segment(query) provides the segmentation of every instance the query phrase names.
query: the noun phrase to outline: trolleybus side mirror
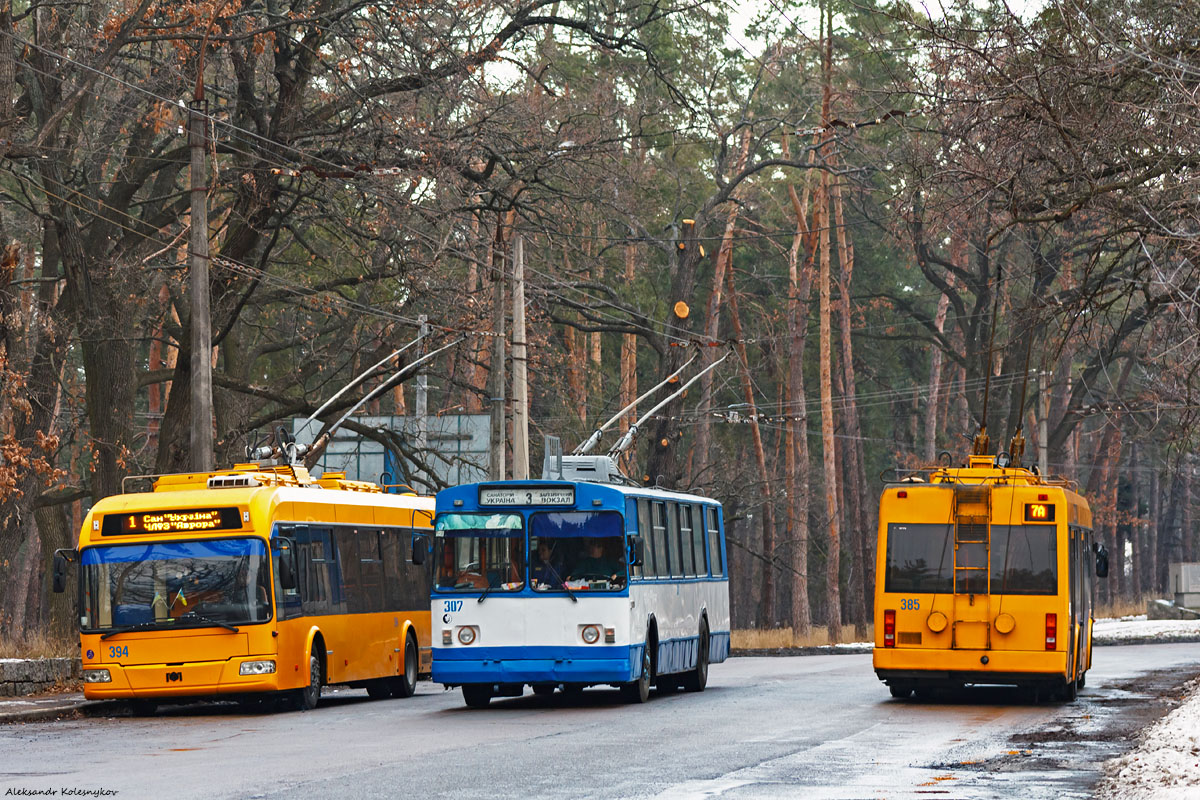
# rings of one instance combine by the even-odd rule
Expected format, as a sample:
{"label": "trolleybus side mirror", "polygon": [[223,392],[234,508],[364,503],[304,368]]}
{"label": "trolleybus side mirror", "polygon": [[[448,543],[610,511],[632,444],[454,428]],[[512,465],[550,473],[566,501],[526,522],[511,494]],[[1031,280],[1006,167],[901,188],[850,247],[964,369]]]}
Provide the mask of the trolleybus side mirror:
{"label": "trolleybus side mirror", "polygon": [[629,537],[629,550],[628,561],[631,566],[640,566],[644,564],[645,550],[644,540],[641,536],[635,535]]}
{"label": "trolleybus side mirror", "polygon": [[76,560],[77,556],[77,551],[70,549],[59,549],[54,553],[53,560],[53,567],[52,588],[55,593],[61,593],[65,591],[67,578],[68,564]]}
{"label": "trolleybus side mirror", "polygon": [[413,565],[420,566],[425,563],[425,558],[428,547],[428,538],[422,534],[413,534],[411,542],[411,550],[412,554],[411,559]]}
{"label": "trolleybus side mirror", "polygon": [[1109,555],[1107,549],[1102,545],[1098,543],[1094,543],[1093,548],[1095,552],[1096,564],[1095,569],[1097,577],[1103,578],[1107,578],[1109,573]]}
{"label": "trolleybus side mirror", "polygon": [[284,538],[277,539],[280,584],[282,589],[289,590],[297,588],[296,567],[294,546],[291,540]]}

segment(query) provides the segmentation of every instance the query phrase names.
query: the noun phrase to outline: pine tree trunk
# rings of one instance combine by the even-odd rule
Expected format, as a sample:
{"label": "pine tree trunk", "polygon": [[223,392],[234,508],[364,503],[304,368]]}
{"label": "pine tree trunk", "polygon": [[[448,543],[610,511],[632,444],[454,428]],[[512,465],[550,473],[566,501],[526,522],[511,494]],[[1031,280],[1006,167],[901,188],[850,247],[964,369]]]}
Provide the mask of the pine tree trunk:
{"label": "pine tree trunk", "polygon": [[[714,271],[711,289],[706,305],[704,321],[704,339],[709,342],[717,340],[726,271],[731,268],[733,239],[739,207],[737,203],[730,203],[721,244],[714,263]],[[712,405],[714,375],[710,372],[702,376],[699,407],[702,411],[696,435],[695,452],[698,460],[692,471],[692,482],[696,483],[700,475],[706,474],[711,462],[711,434],[712,418],[708,411]],[[743,132],[740,154],[734,174],[740,173],[744,168],[748,155],[751,129],[748,125]],[[710,348],[705,347],[701,354],[701,369],[712,363],[714,356]]]}
{"label": "pine tree trunk", "polygon": [[[818,193],[820,274],[819,339],[820,354],[819,369],[822,427],[825,503],[828,522],[828,543],[826,569],[827,619],[830,642],[838,642],[841,634],[840,565],[840,513],[837,502],[837,478],[832,399],[831,273],[829,194],[829,173],[822,170]],[[824,39],[822,121],[823,136],[827,141],[830,116],[831,85],[832,11],[828,2],[822,10],[823,35]],[[827,142],[821,148],[824,161],[829,164],[829,146]]]}
{"label": "pine tree trunk", "polygon": [[765,453],[749,369],[732,269],[727,269],[725,274],[729,308],[736,350],[739,361],[739,373],[744,397],[751,419],[751,429],[755,460],[758,470],[761,500],[762,540],[761,553],[766,561],[762,566],[762,595],[759,610],[760,627],[774,627],[774,567],[775,531],[773,499],[771,489],[774,484],[766,466]]}
{"label": "pine tree trunk", "polygon": [[[788,329],[790,346],[788,350],[786,406],[788,410],[787,438],[785,454],[788,522],[791,546],[791,600],[790,617],[794,644],[800,644],[811,632],[811,611],[808,593],[808,568],[810,483],[807,432],[807,413],[803,369],[803,357],[807,340],[808,305],[813,267],[812,258],[816,248],[815,233],[806,223],[809,191],[805,185],[803,200],[798,197],[794,186],[789,182],[788,191],[796,221],[796,232],[789,253]],[[789,158],[787,136],[783,140],[784,159]],[[804,251],[803,265],[800,261],[802,246]]]}

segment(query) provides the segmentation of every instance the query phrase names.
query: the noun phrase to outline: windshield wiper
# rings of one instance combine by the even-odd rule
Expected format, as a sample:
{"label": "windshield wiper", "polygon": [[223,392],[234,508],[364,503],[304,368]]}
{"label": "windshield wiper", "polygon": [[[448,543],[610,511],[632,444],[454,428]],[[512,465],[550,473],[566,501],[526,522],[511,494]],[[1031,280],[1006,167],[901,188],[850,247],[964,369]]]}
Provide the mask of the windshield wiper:
{"label": "windshield wiper", "polygon": [[573,602],[578,603],[578,599],[572,591],[567,585],[565,580],[560,576],[552,564],[547,563],[549,570],[553,573],[555,578],[559,581],[560,586],[567,594]]}
{"label": "windshield wiper", "polygon": [[188,612],[180,617],[181,620],[188,621],[198,621],[212,626],[221,627],[233,632],[239,632],[239,628],[227,622],[218,620],[193,612]]}
{"label": "windshield wiper", "polygon": [[155,627],[161,624],[159,621],[149,621],[113,629],[103,634],[100,638],[103,640],[115,635],[136,630],[145,629]]}

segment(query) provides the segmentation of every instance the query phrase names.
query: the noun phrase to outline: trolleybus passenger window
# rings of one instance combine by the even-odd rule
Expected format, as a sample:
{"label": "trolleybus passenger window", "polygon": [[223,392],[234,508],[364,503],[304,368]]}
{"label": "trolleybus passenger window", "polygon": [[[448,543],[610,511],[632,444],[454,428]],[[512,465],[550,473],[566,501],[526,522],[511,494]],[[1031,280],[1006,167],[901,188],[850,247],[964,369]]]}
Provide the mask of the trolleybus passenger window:
{"label": "trolleybus passenger window", "polygon": [[696,575],[695,560],[692,542],[692,507],[688,504],[680,504],[678,507],[683,574],[690,577]]}
{"label": "trolleybus passenger window", "polygon": [[405,607],[401,604],[403,596],[403,586],[406,564],[403,554],[403,539],[409,536],[408,532],[393,528],[385,528],[380,531],[380,543],[384,591],[384,610],[398,610]]}
{"label": "trolleybus passenger window", "polygon": [[1053,595],[1058,593],[1057,566],[1057,525],[992,525],[992,594]]}
{"label": "trolleybus passenger window", "polygon": [[704,511],[702,506],[696,505],[692,507],[692,548],[695,555],[696,567],[696,575],[701,576],[707,576],[709,571],[705,554],[705,546]]}
{"label": "trolleybus passenger window", "polygon": [[650,501],[646,498],[639,498],[637,502],[639,531],[644,540],[645,560],[641,574],[647,577],[652,577],[656,575],[655,559],[653,543]]}
{"label": "trolleybus passenger window", "polygon": [[[625,549],[628,553],[631,537],[639,536],[639,521],[637,515],[637,500],[631,497],[626,499],[625,525],[626,531]],[[631,577],[641,578],[644,566],[640,565],[635,566],[631,564],[629,570]]]}
{"label": "trolleybus passenger window", "polygon": [[684,573],[682,558],[680,548],[678,512],[678,505],[674,502],[667,502],[667,534],[670,565],[670,576],[681,577]]}
{"label": "trolleybus passenger window", "polygon": [[720,545],[720,534],[718,522],[718,512],[716,507],[706,507],[708,542],[708,549],[712,576],[724,576],[724,565],[722,559],[722,551]]}
{"label": "trolleybus passenger window", "polygon": [[670,575],[670,563],[667,542],[666,508],[664,501],[654,501],[652,505],[653,521],[653,546],[655,566],[655,576],[662,577]]}
{"label": "trolleybus passenger window", "polygon": [[954,542],[952,524],[911,524],[889,523],[887,536],[885,592],[906,592],[949,593],[953,591]]}

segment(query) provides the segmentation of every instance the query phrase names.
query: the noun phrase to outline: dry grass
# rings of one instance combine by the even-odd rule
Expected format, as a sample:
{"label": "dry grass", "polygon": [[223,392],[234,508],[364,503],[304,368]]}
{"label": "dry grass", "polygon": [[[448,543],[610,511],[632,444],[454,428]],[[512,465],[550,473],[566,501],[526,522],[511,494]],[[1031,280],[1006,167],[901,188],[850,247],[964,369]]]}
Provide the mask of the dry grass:
{"label": "dry grass", "polygon": [[[835,643],[830,640],[826,626],[813,626],[809,635],[794,640],[791,627],[765,630],[755,629],[734,629],[731,634],[731,647],[738,650],[755,649],[774,649],[796,647],[826,646]],[[854,625],[844,626],[837,643],[846,643],[862,641],[873,641],[873,626],[868,626],[866,635],[862,638],[856,635]]]}
{"label": "dry grass", "polygon": [[31,634],[25,641],[13,641],[0,636],[0,658],[67,658],[79,656],[79,638],[75,636],[64,639],[56,638],[46,633]]}
{"label": "dry grass", "polygon": [[1111,602],[1097,605],[1093,613],[1096,619],[1107,618],[1117,618],[1128,616],[1146,614],[1148,602],[1158,597],[1154,594],[1147,594],[1131,599],[1119,598]]}

